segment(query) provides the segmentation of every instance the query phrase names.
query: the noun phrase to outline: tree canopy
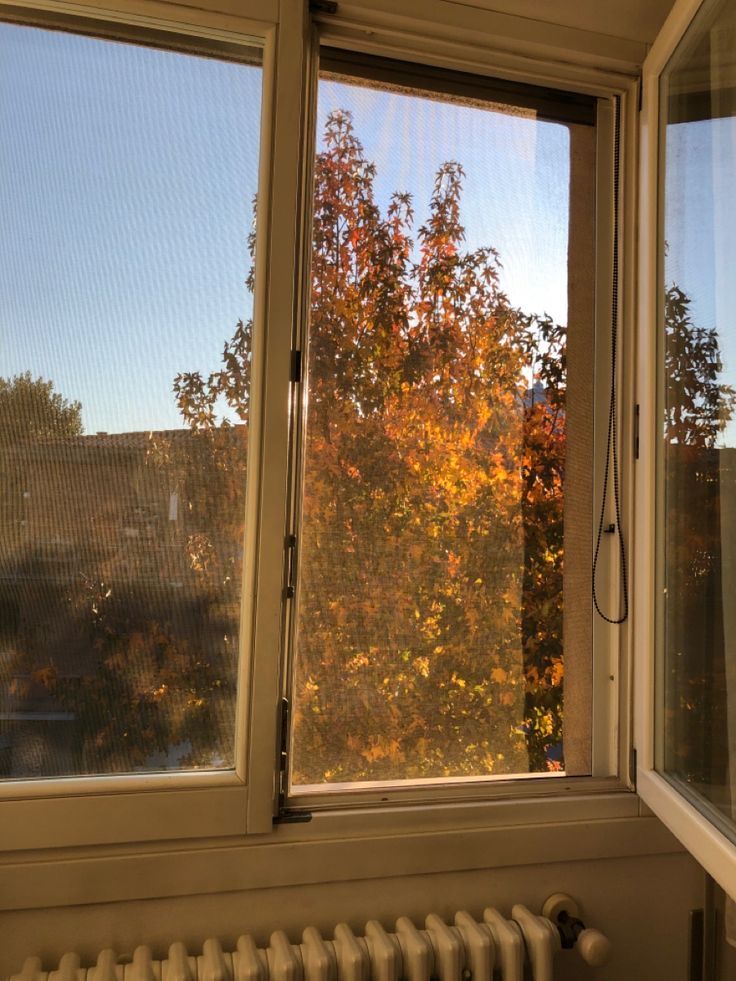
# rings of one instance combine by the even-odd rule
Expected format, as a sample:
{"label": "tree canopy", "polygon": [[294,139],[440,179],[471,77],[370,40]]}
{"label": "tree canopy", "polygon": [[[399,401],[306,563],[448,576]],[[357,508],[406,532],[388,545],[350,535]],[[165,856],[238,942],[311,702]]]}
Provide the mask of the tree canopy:
{"label": "tree canopy", "polygon": [[[308,384],[300,509],[292,777],[297,784],[548,771],[564,768],[564,501],[566,442],[566,327],[512,305],[500,286],[500,259],[492,247],[467,249],[462,218],[463,167],[454,160],[440,166],[425,216],[416,226],[412,197],[397,192],[382,209],[376,194],[376,173],[345,111],[336,111],[328,119],[315,171]],[[56,623],[85,640],[95,663],[80,678],[64,679],[53,659],[28,648],[33,673],[77,718],[82,766],[103,772],[143,766],[178,743],[183,766],[229,765],[232,759],[240,606],[252,323],[239,320],[223,348],[221,368],[205,376],[193,369],[172,380],[184,432],[151,434],[146,460],[158,483],[181,502],[177,536],[159,536],[157,557],[144,541],[102,561],[91,554],[80,585],[60,587],[47,603]],[[693,326],[688,299],[673,286],[666,298],[667,441],[710,451],[733,402],[733,392],[719,383],[718,336]],[[25,375],[0,384],[0,418],[10,417],[10,399],[19,398],[20,431],[51,435],[81,433],[79,406],[54,393],[52,384]],[[695,556],[716,553],[710,529]]]}
{"label": "tree canopy", "polygon": [[[564,352],[564,330],[512,307],[500,287],[498,256],[492,248],[465,249],[461,209],[464,168],[453,160],[439,167],[426,218],[414,233],[414,202],[407,194],[395,194],[383,215],[376,201],[375,174],[346,111],[330,114],[316,163],[306,461],[303,495],[295,692],[295,781],[301,783],[516,772],[547,768],[546,748],[560,741],[562,698],[562,488],[564,461],[564,372],[553,373],[550,364]],[[542,353],[545,367],[532,365],[533,352]]]}
{"label": "tree canopy", "polygon": [[31,371],[8,378],[0,378],[0,441],[9,444],[31,439],[48,439],[80,435],[83,431],[81,416],[81,404],[76,401],[70,401],[54,390],[54,383],[40,378],[33,379]]}
{"label": "tree canopy", "polygon": [[[375,170],[355,133],[349,112],[335,111],[329,116],[315,170],[308,412],[301,532],[298,643],[295,685],[295,781],[303,783],[423,776],[521,772],[561,767],[563,500],[565,428],[564,328],[513,308],[499,286],[499,258],[491,247],[465,250],[461,211],[463,166],[450,160],[438,170],[426,220],[413,235],[414,206],[409,194],[395,194],[383,215],[375,197]],[[240,324],[224,351],[223,369],[204,379],[194,372],[176,378],[178,404],[193,430],[216,440],[216,403],[222,395],[246,418],[250,325]]]}

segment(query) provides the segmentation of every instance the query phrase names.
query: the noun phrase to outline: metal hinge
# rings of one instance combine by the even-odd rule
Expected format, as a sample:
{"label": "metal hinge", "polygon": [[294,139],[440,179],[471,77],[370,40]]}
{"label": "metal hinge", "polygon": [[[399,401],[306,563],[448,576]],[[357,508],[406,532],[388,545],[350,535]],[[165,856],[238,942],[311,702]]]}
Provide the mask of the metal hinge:
{"label": "metal hinge", "polygon": [[281,701],[279,762],[278,783],[278,811],[273,820],[273,824],[294,823],[305,823],[311,821],[312,817],[311,812],[304,810],[287,810],[286,805],[287,778],[288,768],[289,730],[289,700],[284,697]]}
{"label": "metal hinge", "polygon": [[296,554],[297,536],[294,534],[289,534],[286,540],[286,548],[288,553],[287,562],[287,580],[285,590],[285,598],[290,599],[294,597],[295,593],[296,565]]}

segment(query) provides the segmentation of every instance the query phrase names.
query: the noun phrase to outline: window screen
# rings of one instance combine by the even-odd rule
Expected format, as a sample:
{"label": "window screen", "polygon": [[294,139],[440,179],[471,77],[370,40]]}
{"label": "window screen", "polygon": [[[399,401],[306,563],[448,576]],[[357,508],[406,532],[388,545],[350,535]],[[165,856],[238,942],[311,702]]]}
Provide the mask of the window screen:
{"label": "window screen", "polygon": [[453,74],[424,75],[413,67],[326,52],[319,83],[307,375],[293,644],[291,788],[295,795],[323,787],[590,772],[592,414],[595,101]]}
{"label": "window screen", "polygon": [[253,201],[257,185],[261,88],[260,51],[245,48],[239,61],[3,23],[0,27],[0,291],[3,327],[0,368],[0,774],[20,778],[231,767],[233,762],[248,411]]}

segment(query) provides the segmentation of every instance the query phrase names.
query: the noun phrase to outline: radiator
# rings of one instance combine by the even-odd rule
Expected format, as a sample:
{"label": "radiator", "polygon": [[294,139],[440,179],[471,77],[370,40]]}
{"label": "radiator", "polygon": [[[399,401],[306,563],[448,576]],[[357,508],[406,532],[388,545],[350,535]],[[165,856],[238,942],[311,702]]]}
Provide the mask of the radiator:
{"label": "radiator", "polygon": [[44,972],[40,958],[28,957],[20,973],[11,976],[10,981],[472,981],[550,981],[560,981],[565,972],[555,973],[554,961],[563,947],[576,947],[585,961],[593,967],[606,963],[611,945],[601,932],[586,928],[577,917],[577,904],[569,897],[557,893],[544,904],[543,915],[535,915],[522,905],[514,905],[509,920],[492,908],[486,909],[480,922],[464,911],[457,912],[450,926],[437,914],[429,914],[421,930],[406,916],[399,917],[392,934],[373,919],[366,924],[364,936],[356,936],[345,923],[337,924],[332,940],[325,940],[314,926],[303,930],[301,943],[293,944],[282,930],[272,933],[268,948],[258,948],[251,935],[240,936],[234,951],[226,952],[215,938],[205,941],[201,954],[190,954],[182,942],[172,943],[166,960],[155,960],[147,946],[139,946],[130,958],[119,958],[110,948],[100,952],[94,967],[83,968],[76,953],[65,953],[56,968]]}

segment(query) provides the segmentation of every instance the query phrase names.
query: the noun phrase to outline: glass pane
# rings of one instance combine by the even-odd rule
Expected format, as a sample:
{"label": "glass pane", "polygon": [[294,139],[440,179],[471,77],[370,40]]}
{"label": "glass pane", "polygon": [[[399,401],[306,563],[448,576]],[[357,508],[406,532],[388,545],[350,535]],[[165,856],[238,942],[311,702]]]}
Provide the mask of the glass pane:
{"label": "glass pane", "polygon": [[247,428],[250,296],[245,280],[252,257],[252,205],[257,185],[261,79],[259,50],[245,51],[243,63],[2,23],[0,30],[0,313],[0,753],[0,776],[22,778],[231,767],[233,762]]}
{"label": "glass pane", "polygon": [[734,596],[736,577],[736,342],[734,290],[736,203],[736,93],[731,75],[736,34],[736,2],[707,4],[674,55],[662,82],[664,137],[664,276],[662,344],[664,374],[661,509],[663,544],[659,713],[659,768],[705,809],[732,820],[736,771],[736,628]]}
{"label": "glass pane", "polygon": [[[295,640],[294,711],[291,784],[297,793],[315,785],[590,771],[590,699],[584,681],[569,703],[581,737],[569,753],[562,715],[567,650],[576,645],[580,679],[590,678],[590,445],[594,126],[541,121],[531,110],[410,91],[324,74],[319,89],[307,406]],[[562,602],[569,582],[580,599],[575,619]],[[577,248],[581,264],[575,288],[568,278],[568,258]],[[570,233],[572,184],[578,191],[579,228]],[[568,422],[575,428],[581,443],[569,453]],[[582,482],[566,499],[571,468]],[[575,389],[575,408],[568,413],[568,395]]]}

